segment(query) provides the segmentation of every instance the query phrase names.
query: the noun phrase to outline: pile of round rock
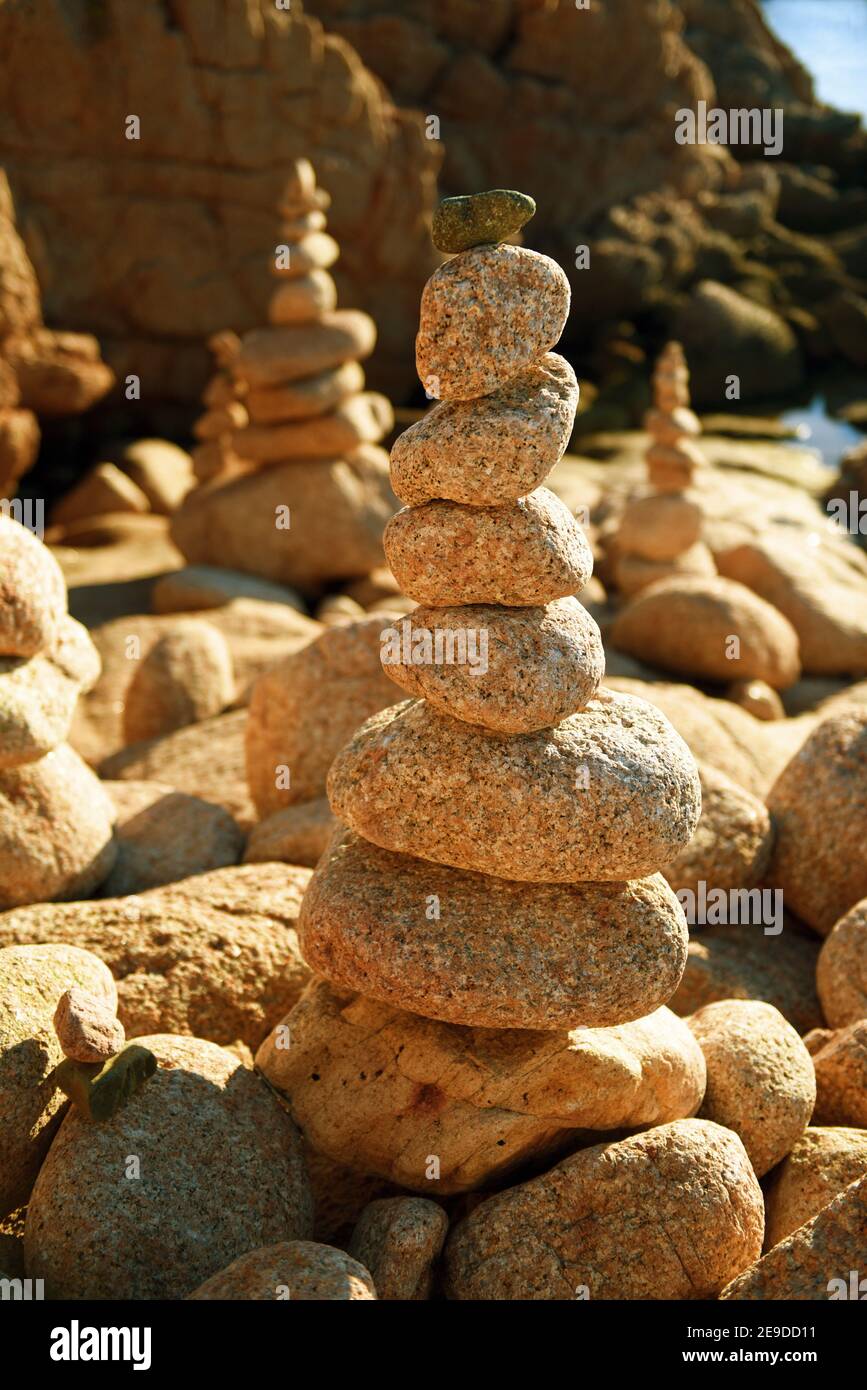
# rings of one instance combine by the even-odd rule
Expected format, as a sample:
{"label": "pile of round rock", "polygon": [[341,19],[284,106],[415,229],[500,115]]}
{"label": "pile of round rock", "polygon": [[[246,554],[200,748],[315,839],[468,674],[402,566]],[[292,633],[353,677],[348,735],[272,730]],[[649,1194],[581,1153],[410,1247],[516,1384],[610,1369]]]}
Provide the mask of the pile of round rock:
{"label": "pile of round rock", "polygon": [[336,285],[329,271],[340,249],[325,229],[329,195],[318,188],[310,161],[298,160],[280,206],[284,241],[276,248],[271,269],[280,282],[269,303],[269,326],[244,334],[220,333],[211,342],[219,368],[203,396],[206,410],[194,428],[200,442],[192,457],[199,484],[174,517],[172,537],[190,562],[226,566],[307,589],[365,574],[383,562],[379,534],[392,509],[386,454],[375,446],[393,426],[392,406],[384,395],[365,391],[361,360],[372,352],[377,334],[372,318],[360,310],[338,310]]}
{"label": "pile of round rock", "polygon": [[111,872],[116,854],[113,805],[98,779],[67,742],[79,694],[90,689],[99,677],[100,660],[86,629],[68,615],[65,579],[53,555],[29,529],[0,513],[0,909],[47,900],[81,898],[92,894]]}
{"label": "pile of round rock", "polygon": [[[574,516],[542,483],[565,449],[578,399],[569,365],[552,352],[567,319],[570,288],[560,268],[546,257],[504,242],[532,213],[530,199],[501,190],[442,204],[433,227],[437,246],[454,254],[432,277],[423,294],[417,349],[418,375],[438,404],[393,447],[391,480],[406,506],[386,528],[385,551],[402,590],[420,606],[382,635],[382,667],[412,698],[369,717],[332,765],[327,788],[338,827],[311,880],[298,918],[301,950],[319,977],[257,1051],[257,1067],[286,1100],[313,1151],[351,1168],[436,1199],[505,1183],[570,1152],[555,1168],[481,1202],[453,1228],[444,1252],[444,1287],[452,1298],[528,1298],[714,1297],[761,1254],[762,1194],[741,1137],[702,1109],[709,1072],[698,1036],[666,1007],[685,966],[688,928],[679,902],[659,871],[690,841],[700,813],[700,778],[688,748],[662,714],[644,700],[599,689],[605,666],[598,628],[575,596],[591,577],[591,553]],[[811,1061],[795,1031],[770,1009],[801,1091]],[[809,1094],[785,1114],[782,1152],[799,1137],[809,1117]],[[642,1131],[617,1141],[610,1132]]]}
{"label": "pile of round rock", "polygon": [[624,510],[617,536],[616,582],[621,592],[629,595],[664,577],[687,574],[705,576],[717,573],[710,550],[702,540],[703,514],[700,505],[687,494],[697,471],[707,466],[695,439],[700,434],[700,422],[690,408],[689,373],[681,344],[669,341],[657,361],[652,378],[654,404],[643,422],[651,440],[645,456],[650,493],[630,501]]}

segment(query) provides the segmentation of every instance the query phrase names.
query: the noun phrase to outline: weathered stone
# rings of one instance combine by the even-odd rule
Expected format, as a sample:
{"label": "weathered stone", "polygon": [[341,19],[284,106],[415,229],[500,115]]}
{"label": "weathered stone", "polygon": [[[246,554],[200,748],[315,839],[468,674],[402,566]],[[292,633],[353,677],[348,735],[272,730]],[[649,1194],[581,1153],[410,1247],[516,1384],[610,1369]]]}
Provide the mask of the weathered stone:
{"label": "weathered stone", "polygon": [[498,245],[478,247],[462,252],[435,270],[422,292],[419,330],[416,342],[416,371],[430,398],[466,400],[491,393],[556,345],[569,315],[570,285],[560,266],[549,258],[522,247]]}
{"label": "weathered stone", "polygon": [[338,1249],[310,1241],[292,1241],[254,1250],[240,1256],[224,1269],[207,1280],[187,1297],[194,1301],[261,1301],[286,1299],[293,1301],[372,1301],[378,1297],[369,1271],[355,1259]]}
{"label": "weathered stone", "polygon": [[311,322],[333,311],[337,304],[337,293],[334,281],[325,269],[315,268],[305,275],[294,277],[281,283],[269,301],[268,312],[269,321],[276,325],[290,325]]}
{"label": "weathered stone", "polygon": [[818,1125],[837,1125],[867,1128],[867,1017],[837,1031],[813,1052],[817,1091],[814,1119]]}
{"label": "weathered stone", "polygon": [[350,361],[336,368],[289,382],[263,387],[253,387],[244,398],[251,422],[261,425],[313,418],[333,408],[362,389],[364,385],[364,371],[358,362]]}
{"label": "weathered stone", "polygon": [[197,1036],[225,1045],[241,1040],[253,1049],[296,1001],[311,975],[299,952],[295,925],[310,870],[279,864],[221,868],[130,897],[64,904],[43,904],[0,914],[0,946],[42,943],[79,943],[106,964],[117,980],[117,1012],[129,1039],[158,1029]]}
{"label": "weathered stone", "polygon": [[362,1212],[351,1239],[349,1253],[371,1271],[379,1300],[422,1301],[429,1298],[436,1264],[448,1230],[448,1216],[436,1203],[417,1197],[397,1197],[372,1201]]}
{"label": "weathered stone", "polygon": [[313,800],[288,806],[267,816],[250,830],[244,857],[244,863],[271,862],[277,861],[296,865],[314,867],[325,850],[334,832],[336,824],[326,797],[322,796]]}
{"label": "weathered stone", "polygon": [[507,506],[499,507],[469,507],[450,501],[436,500],[399,511],[389,522],[382,538],[387,560],[403,593],[420,603],[443,606],[478,603],[494,603],[516,606],[544,604],[581,590],[592,573],[592,554],[582,529],[563,502],[543,487]]}
{"label": "weathered stone", "polygon": [[150,509],[148,499],[135,482],[112,463],[99,463],[92,469],[51,509],[51,525],[60,525],[106,513],[128,512],[135,513],[147,513]]}
{"label": "weathered stone", "polygon": [[0,553],[3,557],[0,575],[0,656],[33,656],[47,647],[56,639],[61,622],[67,610],[66,588],[60,567],[49,549],[28,529],[0,512]]}
{"label": "weathered stone", "polygon": [[772,1248],[812,1219],[849,1185],[867,1174],[867,1130],[842,1127],[809,1127],[777,1169],[766,1192],[766,1249]]}
{"label": "weathered stone", "polygon": [[459,722],[430,708],[425,702],[406,702],[369,719],[336,758],[327,783],[334,814],[372,843],[439,863],[522,881],[553,882],[640,878],[672,859],[693,835],[700,811],[700,788],[696,767],[687,747],[653,706],[603,689],[584,709],[552,730],[506,737]]}
{"label": "weathered stone", "polygon": [[661,581],[642,591],[616,618],[611,635],[612,644],[632,656],[680,674],[709,680],[730,681],[735,673],[742,678],[763,679],[776,689],[792,684],[800,674],[797,634],[783,615],[743,585],[724,578],[677,577]]}
{"label": "weathered stone", "polygon": [[117,851],[113,833],[114,809],[96,777],[68,744],[62,744],[37,761],[0,772],[0,910],[32,902],[88,896],[104,881],[113,866]]}
{"label": "weathered stone", "polygon": [[710,889],[736,890],[753,888],[764,879],[773,850],[773,824],[764,803],[710,764],[699,761],[698,766],[701,788],[701,816],[693,837],[673,862],[660,869],[675,891],[688,890],[696,894],[701,881]]}
{"label": "weathered stone", "polygon": [[261,816],[323,795],[328,768],[339,751],[366,717],[398,701],[398,693],[379,665],[380,635],[389,622],[385,616],[378,616],[328,629],[315,641],[260,676],[252,690],[246,732],[246,772],[251,796]]}
{"label": "weathered stone", "polygon": [[399,436],[391,450],[391,479],[396,495],[409,506],[441,498],[471,505],[502,505],[530,493],[540,485],[560,459],[569,441],[580,391],[571,365],[555,353],[546,353],[488,396],[473,400],[441,401]]}
{"label": "weathered stone", "polygon": [[604,674],[604,652],[597,624],[577,599],[568,596],[541,607],[505,609],[490,605],[415,609],[410,617],[383,627],[381,655],[383,671],[408,694],[425,698],[434,708],[464,721],[505,733],[523,733],[551,726],[583,707],[596,694]]}
{"label": "weathered stone", "polygon": [[133,674],[124,694],[124,734],[127,742],[134,743],[161,736],[218,714],[232,701],[235,688],[233,666],[226,640],[213,626],[200,620],[179,618],[169,631],[160,637],[133,667]]}
{"label": "weathered stone", "polygon": [[757,1176],[762,1177],[792,1149],[809,1122],[816,1097],[816,1082],[811,1057],[795,1030],[772,1005],[752,1000],[731,1000],[708,1004],[687,1020],[704,1053],[707,1069],[707,1086],[699,1114],[739,1134]]}
{"label": "weathered stone", "polygon": [[163,439],[142,438],[125,445],[117,453],[115,461],[145,495],[153,512],[168,516],[179,506],[194,482],[190,455],[173,442]]}
{"label": "weathered stone", "polygon": [[867,858],[862,851],[867,839],[867,708],[845,708],[821,721],[775,782],[768,796],[768,807],[776,826],[775,849],[769,873],[770,881],[783,891],[787,907],[825,936],[837,920],[867,895]]}
{"label": "weathered stone", "polygon": [[66,740],[70,732],[79,693],[95,684],[99,674],[99,658],[86,629],[64,614],[51,645],[32,658],[0,657],[0,768],[10,768],[37,760]]}
{"label": "weathered stone", "polygon": [[[334,1161],[372,1173],[429,1196],[465,1191],[499,1180],[526,1161],[549,1155],[590,1136],[586,1134],[660,1123],[693,1114],[700,1103],[705,1081],[703,1057],[688,1028],[663,1008],[638,1021],[607,1029],[583,1029],[565,1033],[460,1028],[389,1007],[315,979],[292,1013],[258,1050],[257,1067],[286,1098],[310,1145]],[[431,1155],[439,1159],[438,1169],[431,1167]]]}
{"label": "weathered stone", "polygon": [[738,1136],[707,1120],[682,1120],[615,1143],[599,1145],[573,1155],[544,1175],[486,1200],[452,1231],[445,1252],[446,1293],[452,1299],[573,1299],[582,1286],[590,1299],[709,1299],[760,1255],[764,1217],[761,1192]]}
{"label": "weathered stone", "polygon": [[859,1261],[863,1261],[865,1223],[867,1219],[867,1178],[862,1178],[847,1187],[806,1224],[777,1244],[762,1259],[727,1286],[720,1295],[723,1300],[820,1300],[860,1297],[859,1276],[856,1272],[854,1293],[849,1271],[859,1270]]}
{"label": "weathered stone", "polygon": [[115,1008],[108,1005],[104,998],[80,987],[73,987],[63,992],[53,1016],[53,1025],[62,1050],[66,1057],[81,1063],[100,1063],[115,1055],[125,1043],[124,1027],[117,1018]]}
{"label": "weathered stone", "polygon": [[259,466],[279,464],[292,460],[332,459],[353,453],[361,444],[376,444],[393,427],[393,410],[387,398],[372,392],[358,393],[338,404],[332,411],[296,421],[273,423],[266,425],[254,424],[238,431],[232,438],[232,446],[238,456]]}
{"label": "weathered stone", "polygon": [[700,540],[703,524],[703,511],[697,503],[680,493],[664,494],[652,494],[631,502],[624,511],[617,536],[618,546],[622,551],[653,562],[673,560]]}
{"label": "weathered stone", "polygon": [[60,997],[72,986],[82,987],[102,998],[114,1009],[117,997],[111,973],[101,960],[77,945],[43,944],[15,945],[0,950],[0,1142],[4,1159],[0,1172],[0,1219],[27,1203],[36,1176],[50,1146],[65,1107],[65,1099],[55,1086],[53,1072],[64,1057],[52,1021]]}
{"label": "weathered stone", "polygon": [[373,349],[376,337],[375,325],[369,316],[357,310],[335,310],[315,323],[296,326],[274,326],[252,330],[243,337],[235,369],[253,387],[274,386],[333,369],[348,361],[366,358]]}
{"label": "weathered stone", "polygon": [[[157,1058],[157,1071],[125,1107],[103,1123],[91,1124],[71,1108],[42,1167],[30,1203],[25,1231],[25,1254],[29,1275],[46,1280],[46,1293],[57,1298],[182,1299],[207,1278],[253,1247],[306,1237],[312,1226],[312,1207],[296,1129],[262,1081],[230,1052],[200,1039],[157,1035],[138,1039]],[[140,1160],[140,1184],[117,1179],[132,1154]]]}
{"label": "weathered stone", "polygon": [[215,869],[236,864],[240,858],[244,843],[243,834],[232,816],[223,807],[173,789],[164,783],[129,781],[102,782],[113,802],[118,818],[116,828],[117,860],[101,889],[101,897],[120,897],[145,891]]}
{"label": "weathered stone", "polygon": [[344,829],[336,834],[311,880],[298,922],[302,954],[313,969],[339,986],[360,991],[386,1004],[447,1022],[474,1027],[555,1030],[608,1026],[640,1018],[662,1005],[676,989],[686,960],[687,932],[682,910],[660,875],[624,883],[528,884],[464,872],[380,849]]}
{"label": "weathered stone", "polygon": [[780,935],[767,936],[754,924],[717,926],[690,939],[685,970],[680,985],[670,1001],[671,1008],[680,1015],[689,1015],[711,1002],[738,999],[760,1000],[774,1005],[801,1035],[821,1024],[822,1016],[815,985],[815,972],[818,944],[810,933],[800,934],[789,922]]}
{"label": "weathered stone", "polygon": [[858,903],[835,924],[822,946],[817,963],[817,986],[824,1016],[832,1029],[845,1027],[867,1017],[867,898]]}

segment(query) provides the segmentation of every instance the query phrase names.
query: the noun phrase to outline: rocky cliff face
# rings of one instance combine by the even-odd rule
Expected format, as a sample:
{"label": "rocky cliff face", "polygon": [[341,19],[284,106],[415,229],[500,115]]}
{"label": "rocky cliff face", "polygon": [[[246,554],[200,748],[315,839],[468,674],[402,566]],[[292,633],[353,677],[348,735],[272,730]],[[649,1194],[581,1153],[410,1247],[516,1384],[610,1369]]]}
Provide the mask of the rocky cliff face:
{"label": "rocky cliff face", "polygon": [[27,6],[0,0],[0,154],[19,208],[19,227],[37,272],[47,320],[96,332],[117,375],[138,374],[142,384],[141,428],[150,404],[174,400],[192,408],[208,376],[207,337],[227,325],[242,332],[263,320],[270,286],[267,266],[278,238],[277,205],[291,162],[309,156],[332,199],[331,224],[344,249],[336,274],[342,303],[367,308],[379,325],[379,349],[370,376],[397,391],[407,382],[407,349],[420,288],[432,265],[426,227],[441,153],[415,114],[400,111],[346,43],[303,15],[299,0],[285,13],[268,0],[174,0],[142,5],[136,0],[37,0]]}

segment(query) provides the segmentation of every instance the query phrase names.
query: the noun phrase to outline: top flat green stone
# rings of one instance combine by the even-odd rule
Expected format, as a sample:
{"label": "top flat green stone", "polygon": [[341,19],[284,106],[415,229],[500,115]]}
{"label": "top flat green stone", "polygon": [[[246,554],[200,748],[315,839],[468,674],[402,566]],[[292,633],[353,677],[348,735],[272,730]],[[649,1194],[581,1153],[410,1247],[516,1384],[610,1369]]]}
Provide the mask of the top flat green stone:
{"label": "top flat green stone", "polygon": [[496,189],[472,195],[445,198],[434,212],[432,224],[432,239],[435,246],[443,252],[457,253],[475,246],[503,241],[510,237],[528,222],[535,214],[536,204],[532,197],[514,190]]}

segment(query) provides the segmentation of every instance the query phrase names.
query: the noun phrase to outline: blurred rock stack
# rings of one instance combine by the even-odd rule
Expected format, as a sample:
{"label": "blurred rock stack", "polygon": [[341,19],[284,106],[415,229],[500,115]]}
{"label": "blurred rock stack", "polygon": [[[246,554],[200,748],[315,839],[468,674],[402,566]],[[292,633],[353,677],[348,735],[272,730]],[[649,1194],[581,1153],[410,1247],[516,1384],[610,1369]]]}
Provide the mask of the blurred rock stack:
{"label": "blurred rock stack", "polygon": [[99,658],[86,629],[68,615],[65,582],[53,555],[28,529],[0,514],[0,909],[60,898],[82,898],[92,894],[110,872],[116,855],[113,806],[96,776],[67,742],[78,696],[96,683],[100,668]]}
{"label": "blurred rock stack", "polygon": [[621,591],[630,595],[650,584],[673,575],[712,575],[717,571],[710,550],[701,540],[703,515],[700,505],[687,495],[696,471],[706,465],[696,441],[702,427],[690,407],[689,374],[681,344],[669,341],[658,358],[652,378],[654,405],[645,418],[645,428],[652,439],[646,454],[647,474],[652,492],[630,502],[624,510],[617,538],[618,555],[615,578]]}
{"label": "blurred rock stack", "polygon": [[339,255],[338,245],[325,229],[328,195],[318,187],[309,161],[298,160],[280,206],[283,240],[274,253],[273,272],[280,281],[269,302],[269,326],[244,334],[220,333],[210,340],[219,368],[204,394],[206,410],[194,429],[200,441],[193,458],[199,484],[175,517],[173,538],[190,561],[228,566],[314,591],[329,582],[364,575],[383,561],[379,533],[393,506],[387,478],[387,456],[375,446],[394,425],[390,402],[382,395],[364,391],[364,373],[359,361],[371,353],[377,336],[373,320],[360,310],[338,310],[336,288],[329,270]]}

